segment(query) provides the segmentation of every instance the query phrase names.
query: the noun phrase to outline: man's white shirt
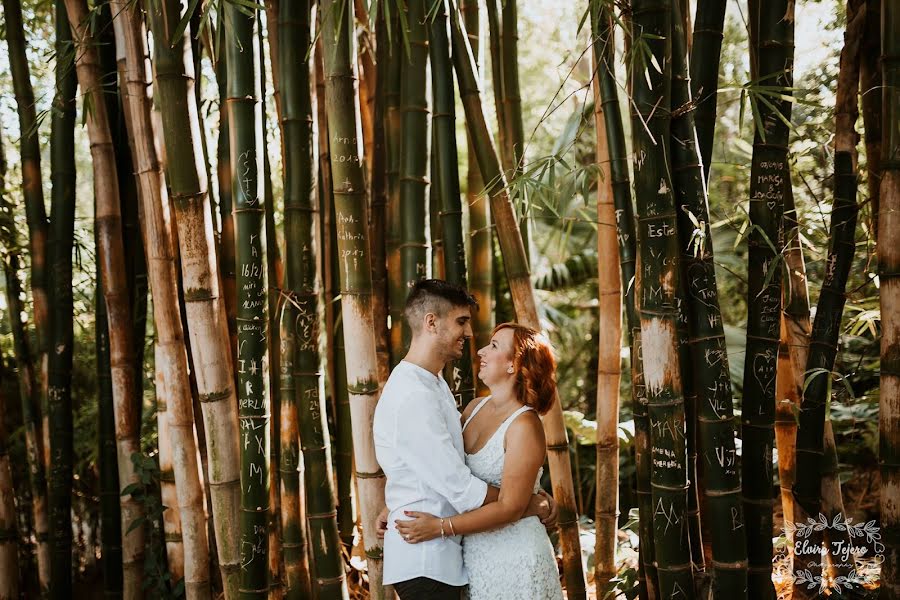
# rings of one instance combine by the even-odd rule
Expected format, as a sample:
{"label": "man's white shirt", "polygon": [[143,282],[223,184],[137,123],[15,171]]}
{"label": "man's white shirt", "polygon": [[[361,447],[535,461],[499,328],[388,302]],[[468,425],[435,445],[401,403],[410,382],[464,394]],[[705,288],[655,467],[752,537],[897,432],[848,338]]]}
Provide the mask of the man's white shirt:
{"label": "man's white shirt", "polygon": [[397,531],[393,521],[408,519],[402,511],[418,511],[442,517],[448,517],[480,507],[486,496],[488,484],[472,475],[465,463],[465,454],[459,415],[452,393],[444,380],[425,369],[402,360],[393,370],[385,386],[375,411],[374,422],[374,440],[377,459],[387,478],[385,498],[389,512],[388,527],[384,540],[384,584],[391,584],[419,577],[425,577],[456,586],[464,585],[469,581],[462,562],[461,537],[450,537],[448,525],[446,539],[439,538],[416,544],[405,543]]}

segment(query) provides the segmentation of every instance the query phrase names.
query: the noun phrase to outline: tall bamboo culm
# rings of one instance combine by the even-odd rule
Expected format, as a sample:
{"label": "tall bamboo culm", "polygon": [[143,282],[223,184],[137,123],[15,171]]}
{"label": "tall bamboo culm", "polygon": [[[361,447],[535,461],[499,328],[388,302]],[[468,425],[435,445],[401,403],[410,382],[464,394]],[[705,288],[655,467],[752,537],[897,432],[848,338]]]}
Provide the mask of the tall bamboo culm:
{"label": "tall bamboo culm", "polygon": [[[117,175],[111,135],[101,84],[96,47],[88,26],[88,9],[85,0],[64,0],[76,48],[76,68],[79,84],[84,94],[91,97],[92,109],[87,117],[94,176],[95,210],[95,226],[98,230],[98,253],[102,271],[103,291],[109,318],[110,361],[112,376],[120,490],[138,481],[131,458],[133,454],[140,452],[140,443],[136,426],[135,406],[136,376],[133,355],[132,325],[125,271]],[[123,543],[124,598],[128,600],[142,596],[142,574],[144,547],[144,530],[142,526],[132,527],[133,522],[143,517],[143,506],[129,493],[120,496]]]}
{"label": "tall bamboo culm", "polygon": [[[312,109],[310,91],[309,64],[311,7],[308,1],[281,5],[282,32],[287,34],[287,27],[292,26],[292,49],[284,45],[280,62],[282,69],[282,95],[284,143],[288,160],[285,165],[285,237],[289,247],[303,249],[286,256],[288,298],[283,309],[282,320],[285,353],[283,357],[282,382],[286,383],[282,403],[292,405],[292,414],[281,413],[298,423],[300,448],[296,448],[296,437],[291,440],[295,471],[301,448],[305,486],[296,481],[297,489],[305,489],[305,498],[298,500],[298,505],[304,501],[314,568],[315,595],[322,598],[348,598],[335,508],[334,477],[324,399],[320,393],[321,383],[318,325],[318,297],[320,290],[317,268],[319,248],[316,232],[319,213],[316,205],[313,169]],[[287,460],[288,446],[283,451],[283,460]],[[289,584],[289,595],[295,586]]]}
{"label": "tall bamboo culm", "polygon": [[[469,268],[467,273],[468,289],[479,304],[479,310],[473,314],[472,323],[474,348],[478,349],[488,345],[494,322],[492,287],[493,283],[492,272],[493,263],[491,253],[490,203],[483,191],[484,186],[471,140],[470,133],[466,131],[467,146],[466,197],[469,219]],[[478,2],[474,0],[461,0],[460,9],[475,62],[475,68],[480,71],[479,36],[480,27]],[[476,353],[472,354],[472,375],[476,390],[476,398],[488,394],[486,385],[477,377],[480,361]]]}
{"label": "tall bamboo culm", "polygon": [[719,0],[697,0],[695,17],[691,36],[692,42],[690,49],[690,91],[696,107],[694,111],[699,152],[702,162],[704,179],[708,184],[709,178],[717,111],[718,80],[721,49],[724,37],[723,32],[727,3]]}
{"label": "tall bamboo culm", "polygon": [[641,272],[637,292],[641,327],[643,382],[647,398],[650,430],[649,455],[653,514],[654,556],[658,575],[659,597],[668,599],[679,592],[689,598],[693,597],[691,554],[686,527],[672,528],[672,522],[687,523],[687,477],[684,399],[679,362],[677,326],[678,310],[676,303],[680,277],[675,205],[670,176],[670,159],[666,144],[670,131],[670,111],[672,36],[672,2],[655,4],[642,1],[633,3],[632,38],[645,45],[662,72],[653,67],[649,59],[634,62],[630,76],[633,99],[632,126],[639,243]]}
{"label": "tall bamboo culm", "polygon": [[267,307],[267,279],[263,233],[264,213],[262,118],[260,99],[260,63],[256,11],[228,4],[225,8],[225,47],[228,68],[227,99],[229,121],[235,230],[236,283],[238,292],[237,313],[237,364],[239,413],[241,433],[241,498],[240,539],[241,557],[240,598],[266,598],[269,592],[268,535],[270,437],[269,433],[270,397],[268,390]]}
{"label": "tall bamboo culm", "polygon": [[[313,592],[311,585],[311,562],[308,552],[308,532],[303,484],[301,479],[307,471],[306,463],[301,459],[299,427],[301,403],[311,393],[299,386],[295,370],[298,347],[307,348],[318,343],[317,329],[308,316],[316,314],[315,261],[312,281],[305,281],[307,262],[316,260],[313,227],[317,213],[311,199],[314,190],[311,103],[308,52],[310,48],[311,7],[308,1],[278,3],[277,23],[269,22],[270,31],[277,29],[279,38],[294,40],[289,44],[280,44],[278,63],[281,103],[281,126],[283,155],[285,242],[287,248],[302,248],[301,253],[287,252],[285,258],[287,298],[281,309],[280,380],[281,393],[280,416],[280,469],[282,538],[285,574],[285,597],[291,600],[309,597]],[[315,400],[318,400],[318,381],[314,380],[316,387]]]}
{"label": "tall bamboo culm", "polygon": [[[14,310],[10,302],[10,316],[14,338],[16,361],[19,366],[19,376],[34,524],[39,584],[43,593],[50,588],[51,571],[50,567],[49,514],[46,473],[49,451],[48,429],[42,421],[41,384],[37,377],[42,371],[40,363],[35,368],[29,342],[24,338],[25,326],[18,317],[23,312]],[[41,176],[39,140],[35,126],[36,112],[27,59],[20,0],[3,0],[6,37],[10,67],[19,116],[20,138],[20,156],[22,176],[22,194],[31,222],[36,218],[27,208],[32,206],[43,210],[44,204]],[[29,252],[32,265],[32,292],[35,320],[47,314],[47,297],[42,273],[46,255],[46,238],[48,233],[46,225],[30,229],[30,241]],[[15,244],[6,247],[10,253],[4,266],[7,282],[14,278],[18,283],[18,258],[12,250]],[[45,328],[45,323],[35,323],[36,329]],[[12,288],[8,288],[8,298],[13,296]],[[15,234],[11,224],[7,234]],[[3,211],[13,209],[5,203]],[[36,215],[39,225],[41,215]]]}
{"label": "tall bamboo culm", "polygon": [[154,44],[155,89],[161,109],[164,143],[168,160],[167,177],[174,207],[185,300],[185,312],[205,431],[212,513],[219,566],[227,600],[238,598],[240,560],[238,538],[240,485],[239,434],[230,347],[224,303],[221,297],[211,209],[206,186],[208,181],[200,144],[200,125],[195,98],[193,64],[188,31],[179,39],[173,38],[180,20],[181,6],[177,0],[166,0],[147,7],[149,20],[154,39],[160,42]]}
{"label": "tall bamboo culm", "polygon": [[210,599],[209,557],[204,490],[201,482],[191,389],[178,294],[178,274],[174,225],[163,173],[158,159],[151,117],[151,101],[148,95],[149,70],[145,28],[138,7],[119,0],[111,0],[117,43],[125,53],[125,82],[124,105],[138,186],[141,231],[148,257],[148,273],[154,300],[154,320],[157,337],[155,366],[157,373],[157,401],[165,405],[163,429],[169,432],[175,505],[169,508],[177,510],[181,527],[183,560],[182,571],[187,599]]}
{"label": "tall bamboo culm", "polygon": [[781,265],[778,255],[782,238],[783,205],[790,179],[787,149],[788,127],[781,119],[790,119],[793,53],[793,19],[783,19],[785,14],[792,14],[793,0],[759,0],[758,18],[751,18],[751,39],[756,42],[750,53],[755,57],[757,77],[761,85],[776,87],[783,98],[766,103],[756,100],[754,109],[763,128],[755,132],[750,187],[750,224],[754,226],[748,238],[748,324],[744,374],[742,417],[742,477],[748,560],[748,593],[750,597],[764,599],[773,597],[772,571],[773,483],[771,458],[774,441],[775,394],[778,348],[780,339]]}
{"label": "tall bamboo culm", "polygon": [[[6,407],[8,403],[6,393],[2,392],[0,396],[0,597],[14,599],[19,597],[19,581],[17,531],[17,522],[12,474],[8,452],[7,415]],[[2,137],[0,137],[0,207],[4,207],[8,204],[5,197],[7,165]]]}
{"label": "tall bamboo culm", "polygon": [[[473,56],[455,2],[449,2],[454,66],[466,117],[466,126],[470,134],[483,181],[488,182],[487,192],[489,196],[510,289],[518,321],[540,331],[539,322],[526,254],[513,209],[506,181],[484,117]],[[555,398],[551,409],[543,419],[548,451],[553,491],[559,510],[560,539],[563,550],[563,564],[568,598],[586,598],[584,571],[581,563],[575,498],[567,435],[559,399]]]}
{"label": "tall bamboo culm", "polygon": [[656,570],[653,564],[652,513],[652,501],[649,486],[649,432],[639,346],[640,326],[635,304],[636,274],[636,243],[634,213],[627,159],[625,137],[614,67],[615,51],[613,29],[613,18],[609,4],[596,0],[591,5],[593,48],[599,85],[599,94],[609,157],[609,174],[614,206],[625,323],[625,337],[630,348],[632,399],[635,427],[635,450],[639,520],[641,598],[656,597]]}
{"label": "tall bamboo culm", "polygon": [[702,541],[711,545],[713,595],[718,598],[746,597],[747,563],[741,495],[741,484],[734,439],[733,402],[724,327],[719,305],[706,186],[698,140],[697,113],[692,110],[687,40],[681,12],[676,1],[673,22],[672,138],[671,144],[673,181],[677,211],[678,236],[681,253],[681,274],[686,294],[684,306],[687,314],[690,356],[697,411],[695,419],[703,475],[701,483],[704,529],[711,539]]}
{"label": "tall bamboo culm", "polygon": [[880,593],[882,598],[894,598],[900,596],[900,507],[896,500],[900,495],[900,245],[892,238],[900,226],[900,131],[896,125],[900,120],[900,18],[900,6],[895,2],[883,0],[881,7],[882,30],[883,106],[881,205],[878,214],[878,250],[882,328],[879,430],[879,460],[882,482],[880,501],[882,537],[885,545],[885,562],[882,567],[882,587]]}
{"label": "tall bamboo culm", "polygon": [[[20,0],[3,0],[3,7],[9,56],[9,65],[18,112],[20,133],[20,154],[22,177],[22,192],[29,235],[29,249],[31,268],[31,284],[33,307],[33,317],[36,335],[36,355],[34,364],[39,402],[36,415],[44,415],[41,425],[44,468],[49,476],[50,460],[49,428],[46,411],[47,357],[47,340],[49,320],[47,257],[49,230],[44,200],[41,173],[41,159],[35,101],[26,52],[26,46]],[[51,576],[48,563],[46,574]],[[70,61],[62,59],[63,64]]]}
{"label": "tall bamboo culm", "polygon": [[[401,63],[400,96],[401,133],[399,178],[400,264],[403,280],[403,303],[407,292],[416,281],[427,276],[429,270],[427,262],[428,242],[425,236],[429,154],[428,102],[426,96],[426,70],[429,54],[426,17],[428,0],[411,0],[407,2],[406,17],[408,52],[399,49]],[[404,318],[392,323],[392,327],[402,327],[402,356],[408,348],[411,334]]]}
{"label": "tall bamboo culm", "polygon": [[[615,560],[618,523],[619,453],[618,425],[619,409],[619,387],[621,376],[622,305],[621,268],[618,259],[619,254],[609,144],[603,103],[600,97],[600,80],[596,76],[593,82],[595,109],[597,181],[598,245],[598,312],[599,325],[598,350],[596,476],[597,490],[595,508],[596,540],[595,545],[595,581],[597,597],[602,597],[615,585],[616,567]],[[596,55],[593,55],[594,69],[597,73]]]}
{"label": "tall bamboo culm", "polygon": [[[438,190],[441,203],[439,207],[440,223],[433,222],[432,227],[442,229],[444,279],[463,287],[467,286],[468,274],[466,266],[466,253],[463,236],[462,208],[459,183],[458,157],[455,130],[456,124],[454,88],[446,7],[444,3],[440,2],[429,22],[429,41],[434,109],[432,120],[433,134],[433,151],[436,161],[436,168],[431,187]],[[461,359],[452,365],[452,376],[449,382],[460,406],[465,406],[476,396],[472,371],[473,341],[468,340]]]}
{"label": "tall bamboo culm", "polygon": [[[51,457],[48,482],[51,544],[51,575],[57,583],[67,581],[72,572],[72,498],[73,456],[72,371],[74,336],[73,325],[72,258],[75,215],[75,147],[74,143],[76,78],[71,43],[72,37],[63,2],[56,1],[56,50],[58,58],[56,69],[56,93],[51,124],[51,217],[47,258],[50,268],[47,279],[49,298],[54,309],[49,314],[48,341],[54,351],[47,354],[46,374],[47,412]],[[64,593],[69,587],[63,583],[63,587],[53,586],[54,593]]]}
{"label": "tall bamboo culm", "polygon": [[[385,242],[386,247],[388,312],[391,323],[389,334],[390,366],[395,366],[404,357],[403,330],[403,309],[408,291],[404,284],[400,254],[400,178],[403,125],[400,103],[402,66],[407,59],[404,44],[395,42],[389,47],[385,95],[385,133],[388,159],[386,171],[388,202]],[[392,14],[391,28],[393,36],[405,35],[400,29],[399,9]]]}
{"label": "tall bamboo culm", "polygon": [[384,504],[385,478],[376,461],[372,433],[372,420],[379,393],[371,296],[372,288],[366,213],[366,190],[360,143],[357,137],[358,103],[356,99],[352,61],[355,54],[352,31],[354,21],[352,3],[348,0],[325,0],[321,3],[323,52],[326,90],[325,95],[329,132],[335,220],[337,235],[337,251],[342,258],[339,263],[343,336],[345,342],[347,378],[353,432],[353,448],[362,525],[363,542],[367,560],[371,598],[384,599],[382,553],[382,546],[376,535],[376,519]]}

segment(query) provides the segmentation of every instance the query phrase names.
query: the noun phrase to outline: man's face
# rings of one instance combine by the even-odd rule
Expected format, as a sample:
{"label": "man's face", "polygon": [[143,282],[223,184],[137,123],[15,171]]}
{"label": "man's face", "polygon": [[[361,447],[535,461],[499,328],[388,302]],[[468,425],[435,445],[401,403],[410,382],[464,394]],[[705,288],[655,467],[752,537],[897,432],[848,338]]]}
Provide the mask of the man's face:
{"label": "man's face", "polygon": [[447,361],[456,360],[462,357],[466,341],[473,336],[471,325],[471,309],[467,307],[451,307],[443,317],[436,317],[435,322],[436,343],[445,354]]}

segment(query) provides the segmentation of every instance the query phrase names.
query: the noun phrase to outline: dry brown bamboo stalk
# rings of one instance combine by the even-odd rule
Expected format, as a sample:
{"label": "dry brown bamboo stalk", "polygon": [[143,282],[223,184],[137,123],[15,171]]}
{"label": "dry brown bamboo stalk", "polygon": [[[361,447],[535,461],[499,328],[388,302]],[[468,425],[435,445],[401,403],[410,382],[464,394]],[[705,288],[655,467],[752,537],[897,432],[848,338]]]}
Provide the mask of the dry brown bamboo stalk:
{"label": "dry brown bamboo stalk", "polygon": [[595,583],[598,597],[602,597],[612,586],[611,581],[616,575],[615,553],[617,540],[619,456],[618,421],[621,368],[622,308],[621,274],[607,132],[599,88],[599,77],[594,77],[596,144],[596,162],[598,166],[597,191],[598,229],[598,316],[599,322],[598,351],[596,477],[595,522],[596,526],[595,559]]}
{"label": "dry brown bamboo stalk", "polygon": [[172,213],[156,148],[149,95],[149,62],[145,28],[137,6],[121,0],[112,0],[117,48],[122,46],[125,56],[125,112],[138,184],[141,229],[148,258],[148,273],[153,296],[154,321],[157,334],[156,359],[158,402],[165,405],[165,423],[171,443],[171,464],[176,494],[172,508],[177,508],[182,528],[185,592],[189,599],[210,598],[209,557],[204,492],[199,471],[199,459],[193,413],[193,404],[177,287],[178,275]]}
{"label": "dry brown bamboo stalk", "polygon": [[[136,372],[133,358],[132,325],[125,267],[117,172],[113,146],[100,77],[99,61],[94,40],[88,26],[88,8],[85,0],[64,0],[72,31],[76,57],[75,62],[79,85],[86,98],[90,98],[92,111],[85,111],[92,158],[95,201],[95,222],[98,244],[98,260],[101,266],[104,296],[108,313],[111,368],[120,490],[138,481],[131,456],[140,452],[140,442],[136,425],[138,421],[135,415]],[[122,543],[124,583],[123,595],[126,600],[142,597],[142,574],[144,547],[144,528],[139,526],[126,533],[134,522],[143,516],[143,507],[131,494],[121,495]]]}

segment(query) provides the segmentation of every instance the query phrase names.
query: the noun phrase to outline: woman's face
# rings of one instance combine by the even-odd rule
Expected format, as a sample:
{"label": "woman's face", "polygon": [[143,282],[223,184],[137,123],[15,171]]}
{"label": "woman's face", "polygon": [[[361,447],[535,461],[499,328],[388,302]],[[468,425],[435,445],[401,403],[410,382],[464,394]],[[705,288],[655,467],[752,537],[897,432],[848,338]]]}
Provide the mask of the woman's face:
{"label": "woman's face", "polygon": [[512,363],[514,339],[513,329],[506,328],[498,331],[493,335],[489,344],[482,348],[477,353],[480,359],[479,378],[488,386],[499,383],[513,376],[509,371],[512,367]]}

